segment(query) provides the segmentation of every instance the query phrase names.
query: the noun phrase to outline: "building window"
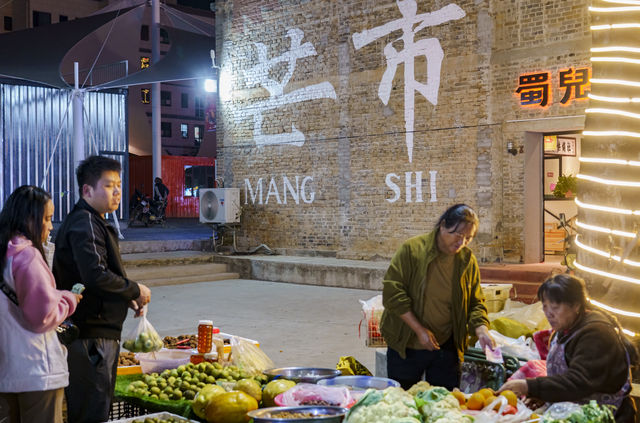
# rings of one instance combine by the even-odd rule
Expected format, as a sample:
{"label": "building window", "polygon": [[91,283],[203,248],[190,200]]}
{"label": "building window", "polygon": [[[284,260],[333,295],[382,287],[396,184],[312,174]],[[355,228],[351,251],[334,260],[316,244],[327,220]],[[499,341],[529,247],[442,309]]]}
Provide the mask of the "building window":
{"label": "building window", "polygon": [[140,69],[144,69],[149,67],[150,65],[150,58],[148,57],[141,57],[140,60]]}
{"label": "building window", "polygon": [[164,106],[171,106],[171,92],[169,91],[161,91],[161,105]]}
{"label": "building window", "polygon": [[188,138],[188,124],[182,123],[181,126],[181,135],[184,139]]}
{"label": "building window", "polygon": [[188,101],[189,97],[188,93],[182,93],[181,96],[181,107],[184,108],[188,108]]}
{"label": "building window", "polygon": [[214,176],[215,170],[214,166],[200,166],[184,165],[184,174],[185,190],[183,194],[184,197],[198,197],[200,188],[214,188]]}
{"label": "building window", "polygon": [[32,18],[33,16],[33,27],[35,27],[52,24],[51,23],[51,13],[37,11],[33,11]]}
{"label": "building window", "polygon": [[196,119],[204,119],[205,113],[204,97],[195,96],[195,115]]}
{"label": "building window", "polygon": [[173,135],[171,135],[172,130],[171,126],[171,122],[161,122],[161,137],[169,138]]}
{"label": "building window", "polygon": [[5,16],[4,19],[4,30],[7,31],[12,31],[13,27],[12,22],[12,17],[8,16]]}
{"label": "building window", "polygon": [[69,16],[63,15],[59,15],[59,22],[67,22],[69,20],[68,17]]}
{"label": "building window", "polygon": [[141,102],[144,104],[149,104],[150,102],[151,95],[150,93],[150,89],[146,88],[142,88],[144,89],[141,89]]}
{"label": "building window", "polygon": [[161,28],[159,32],[160,38],[160,43],[163,44],[169,44],[169,37],[168,33],[165,29]]}
{"label": "building window", "polygon": [[143,41],[149,41],[149,26],[147,25],[143,25],[141,26],[140,35],[140,39]]}
{"label": "building window", "polygon": [[196,144],[200,144],[202,141],[204,130],[204,125],[194,125],[194,136]]}

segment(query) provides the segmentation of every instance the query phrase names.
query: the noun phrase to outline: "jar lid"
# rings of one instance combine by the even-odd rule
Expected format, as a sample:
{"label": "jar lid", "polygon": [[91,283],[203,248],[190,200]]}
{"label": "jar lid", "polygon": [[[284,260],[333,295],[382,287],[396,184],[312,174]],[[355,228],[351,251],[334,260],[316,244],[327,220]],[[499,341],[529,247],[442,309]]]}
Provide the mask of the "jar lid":
{"label": "jar lid", "polygon": [[208,325],[212,326],[213,324],[212,320],[199,320],[199,325]]}
{"label": "jar lid", "polygon": [[217,352],[211,352],[209,353],[205,353],[204,356],[205,359],[217,359]]}
{"label": "jar lid", "polygon": [[202,353],[200,353],[196,350],[192,351],[191,352],[191,356],[204,356],[204,354]]}
{"label": "jar lid", "polygon": [[214,334],[220,333],[220,329],[217,327],[213,327],[212,332]]}

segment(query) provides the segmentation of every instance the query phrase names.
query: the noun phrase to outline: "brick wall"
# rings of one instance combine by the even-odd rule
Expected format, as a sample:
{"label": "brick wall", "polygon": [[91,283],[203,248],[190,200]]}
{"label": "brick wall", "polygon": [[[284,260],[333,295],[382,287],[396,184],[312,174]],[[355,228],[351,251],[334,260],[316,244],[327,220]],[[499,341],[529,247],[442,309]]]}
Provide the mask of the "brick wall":
{"label": "brick wall", "polygon": [[[404,239],[429,230],[446,207],[462,201],[477,209],[481,222],[474,249],[499,240],[509,260],[519,260],[524,250],[524,155],[507,154],[507,141],[521,147],[526,131],[546,132],[580,129],[586,101],[574,101],[562,106],[557,81],[559,69],[588,66],[589,37],[587,1],[558,0],[541,3],[537,0],[489,1],[462,0],[455,2],[417,0],[417,15],[442,11],[440,22],[427,25],[415,34],[415,81],[428,85],[428,66],[436,62],[438,42],[443,52],[437,98],[431,93],[405,96],[405,66],[401,62],[393,74],[384,53],[404,52],[411,40],[402,41],[403,31],[399,26],[390,32],[383,29],[403,18],[398,3],[392,0],[276,1],[225,0],[216,2],[217,49],[222,65],[218,131],[218,174],[224,177],[226,186],[242,188],[241,201],[243,209],[239,246],[249,247],[262,243],[278,249],[301,252],[322,251],[344,258],[389,257]],[[521,107],[517,89],[519,74],[550,70],[553,83],[549,107]],[[268,68],[266,61],[289,52],[298,36],[300,56],[291,70],[285,61]],[[387,105],[381,100],[378,92],[387,70],[391,73]],[[379,28],[370,43],[356,46],[354,35]],[[412,154],[408,152],[407,132],[414,134]],[[405,14],[410,14],[411,0],[402,3]],[[424,45],[431,59],[429,64],[420,50]],[[315,86],[315,95],[303,89]],[[294,129],[301,134],[287,137]],[[412,130],[407,119],[413,116]]]}

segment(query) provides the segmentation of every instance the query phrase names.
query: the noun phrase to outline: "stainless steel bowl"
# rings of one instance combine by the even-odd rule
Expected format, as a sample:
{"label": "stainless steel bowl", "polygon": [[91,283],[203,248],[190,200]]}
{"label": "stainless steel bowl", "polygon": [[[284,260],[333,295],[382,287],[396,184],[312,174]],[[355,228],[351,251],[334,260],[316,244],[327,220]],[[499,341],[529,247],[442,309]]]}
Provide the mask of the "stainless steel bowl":
{"label": "stainless steel bowl", "polygon": [[282,368],[274,368],[263,371],[263,373],[272,379],[277,378],[282,378],[291,380],[297,383],[317,383],[319,380],[338,376],[342,373],[338,370],[327,368],[301,367],[286,367]]}
{"label": "stainless steel bowl", "polygon": [[387,378],[368,376],[339,376],[329,379],[324,379],[318,382],[319,385],[334,386],[345,386],[355,390],[365,390],[371,388],[381,390],[391,387],[399,387],[400,385],[397,381]]}
{"label": "stainless steel bowl", "polygon": [[[254,423],[273,423],[277,422],[296,423],[323,422],[321,423],[341,423],[348,409],[340,407],[330,406],[299,406],[295,407],[274,407],[259,409],[248,412],[248,416],[254,419]],[[315,415],[314,417],[302,418],[293,418],[289,419],[272,417],[273,414],[282,413],[280,412],[309,413]]]}

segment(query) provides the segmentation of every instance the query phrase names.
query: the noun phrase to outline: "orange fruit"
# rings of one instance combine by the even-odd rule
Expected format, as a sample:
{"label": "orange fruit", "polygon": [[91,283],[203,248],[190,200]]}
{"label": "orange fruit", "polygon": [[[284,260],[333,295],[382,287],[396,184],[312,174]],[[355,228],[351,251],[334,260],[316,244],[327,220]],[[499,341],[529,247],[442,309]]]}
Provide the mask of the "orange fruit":
{"label": "orange fruit", "polygon": [[470,410],[480,410],[483,408],[485,399],[483,395],[481,393],[477,392],[471,395],[467,402],[467,408]]}
{"label": "orange fruit", "polygon": [[517,408],[517,401],[518,399],[516,395],[513,391],[509,390],[505,390],[500,393],[500,395],[504,396],[508,400],[508,404],[512,406]]}
{"label": "orange fruit", "polygon": [[[484,408],[490,405],[496,398],[494,395],[489,395],[491,396],[485,397],[483,404],[483,408]],[[499,408],[500,404],[499,402],[495,407],[494,405],[494,409]]]}
{"label": "orange fruit", "polygon": [[460,405],[465,405],[466,401],[465,395],[460,391],[458,390],[454,390],[452,393],[452,394],[458,401]]}
{"label": "orange fruit", "polygon": [[529,418],[531,420],[538,419],[539,417],[540,416],[535,413],[532,413]]}
{"label": "orange fruit", "polygon": [[486,398],[490,396],[495,396],[494,392],[491,389],[487,388],[483,388],[479,390],[478,393],[482,394],[484,398]]}

